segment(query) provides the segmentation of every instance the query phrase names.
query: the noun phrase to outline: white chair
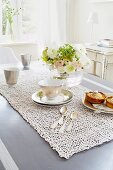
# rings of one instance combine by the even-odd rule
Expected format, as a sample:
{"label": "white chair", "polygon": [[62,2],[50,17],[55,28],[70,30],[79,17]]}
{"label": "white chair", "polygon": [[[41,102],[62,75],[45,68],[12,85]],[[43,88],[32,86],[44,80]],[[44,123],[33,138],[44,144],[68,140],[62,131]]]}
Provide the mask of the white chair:
{"label": "white chair", "polygon": [[18,66],[19,65],[19,61],[16,57],[12,49],[8,47],[0,47],[0,68],[6,66],[6,65],[11,66]]}

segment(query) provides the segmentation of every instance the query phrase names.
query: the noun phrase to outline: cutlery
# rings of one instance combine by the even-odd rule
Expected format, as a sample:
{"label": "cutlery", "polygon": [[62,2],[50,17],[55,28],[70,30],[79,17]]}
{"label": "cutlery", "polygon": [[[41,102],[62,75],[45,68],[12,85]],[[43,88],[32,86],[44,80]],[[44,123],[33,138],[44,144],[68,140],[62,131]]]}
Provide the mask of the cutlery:
{"label": "cutlery", "polygon": [[93,112],[96,113],[100,113],[104,111],[105,111],[105,110],[101,104],[93,104],[93,106],[97,109]]}
{"label": "cutlery", "polygon": [[59,120],[59,124],[62,125],[63,124],[63,120],[65,116],[67,111],[67,107],[66,106],[62,106],[64,107],[61,107],[60,112],[62,115],[60,119]]}
{"label": "cutlery", "polygon": [[65,120],[59,131],[59,133],[63,133],[65,129],[66,124],[68,116],[70,115],[69,111],[65,116]]}
{"label": "cutlery", "polygon": [[93,112],[96,113],[101,113],[106,111],[103,109],[97,109]]}
{"label": "cutlery", "polygon": [[60,112],[62,115],[60,119],[54,122],[51,126],[52,129],[55,129],[58,124],[62,125],[63,123],[64,116],[65,116],[67,111],[67,107],[65,106],[64,106],[60,108]]}
{"label": "cutlery", "polygon": [[71,113],[70,117],[71,119],[71,121],[68,126],[66,130],[67,132],[71,131],[73,125],[73,121],[77,118],[77,114],[78,113],[75,112]]}

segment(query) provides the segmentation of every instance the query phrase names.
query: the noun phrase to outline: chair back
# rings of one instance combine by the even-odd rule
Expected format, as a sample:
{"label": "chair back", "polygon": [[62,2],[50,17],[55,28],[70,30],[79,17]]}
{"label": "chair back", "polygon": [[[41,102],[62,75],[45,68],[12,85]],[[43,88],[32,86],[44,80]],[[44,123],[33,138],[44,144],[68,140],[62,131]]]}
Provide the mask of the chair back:
{"label": "chair back", "polygon": [[0,66],[5,65],[14,65],[14,66],[19,64],[19,61],[15,55],[12,49],[8,47],[0,47]]}

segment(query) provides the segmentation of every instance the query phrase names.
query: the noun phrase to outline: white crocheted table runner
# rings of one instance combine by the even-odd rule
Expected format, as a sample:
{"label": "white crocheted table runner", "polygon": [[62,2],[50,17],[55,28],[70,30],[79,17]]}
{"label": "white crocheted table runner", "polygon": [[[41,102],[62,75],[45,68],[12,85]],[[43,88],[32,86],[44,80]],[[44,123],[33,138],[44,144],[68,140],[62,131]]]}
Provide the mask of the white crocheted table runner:
{"label": "white crocheted table runner", "polygon": [[[109,141],[113,139],[113,117],[112,115],[102,114],[96,114],[84,107],[81,100],[84,93],[84,92],[88,90],[82,86],[78,86],[71,89],[74,95],[73,101],[67,104],[68,110],[70,112],[74,111],[75,109],[78,113],[78,118],[74,122],[73,127],[71,132],[66,132],[66,131],[62,134],[58,133],[60,126],[59,126],[54,130],[56,131],[51,130],[50,125],[55,121],[59,119],[61,115],[60,114],[58,110],[61,107],[45,107],[38,105],[32,101],[31,96],[32,94],[38,90],[38,80],[44,77],[45,75],[38,73],[30,71],[21,71],[18,83],[15,87],[8,87],[6,84],[4,79],[2,75],[0,75],[0,92],[8,101],[13,108],[18,111],[21,116],[37,131],[39,135],[47,141],[53,149],[57,151],[60,157],[63,157],[67,159],[73,155],[74,154],[85,150],[101,144],[105,142]],[[67,124],[69,123],[67,120]]]}

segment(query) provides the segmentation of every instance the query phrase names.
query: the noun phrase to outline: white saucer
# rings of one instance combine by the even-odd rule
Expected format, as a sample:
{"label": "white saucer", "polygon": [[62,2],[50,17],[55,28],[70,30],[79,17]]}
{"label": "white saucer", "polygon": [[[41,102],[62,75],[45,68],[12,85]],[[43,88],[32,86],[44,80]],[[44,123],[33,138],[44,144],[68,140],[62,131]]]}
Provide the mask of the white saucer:
{"label": "white saucer", "polygon": [[56,97],[51,100],[46,97],[47,96],[40,97],[38,96],[38,92],[35,92],[32,96],[32,100],[38,104],[52,106],[56,106],[60,105],[65,104],[71,101],[73,97],[73,95],[70,91],[66,90],[62,90],[60,94]]}

